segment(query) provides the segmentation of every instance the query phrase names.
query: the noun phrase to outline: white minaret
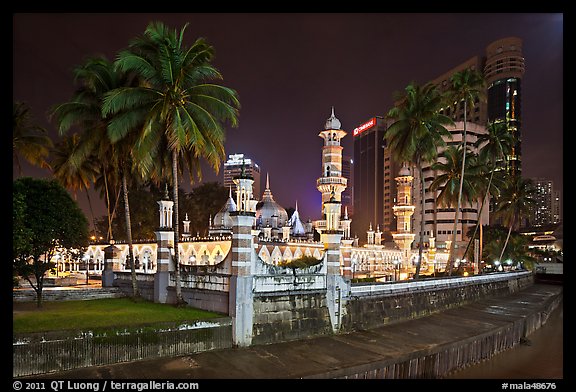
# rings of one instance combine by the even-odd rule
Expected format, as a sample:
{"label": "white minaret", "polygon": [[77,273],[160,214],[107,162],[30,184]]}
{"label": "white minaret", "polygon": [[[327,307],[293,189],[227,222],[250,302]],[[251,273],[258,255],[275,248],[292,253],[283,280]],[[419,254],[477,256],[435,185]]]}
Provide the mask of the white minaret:
{"label": "white minaret", "polygon": [[413,177],[410,174],[408,167],[404,164],[399,173],[395,179],[397,183],[397,204],[393,208],[394,213],[397,218],[397,232],[393,236],[394,241],[403,252],[403,258],[402,263],[405,269],[409,267],[409,253],[415,236],[412,232],[410,221],[415,209],[415,206],[411,204],[411,193]]}
{"label": "white minaret", "polygon": [[342,152],[343,148],[340,143],[341,140],[347,133],[341,129],[341,124],[334,114],[333,106],[331,115],[326,121],[324,129],[318,134],[324,141],[324,145],[322,149],[322,175],[317,181],[317,188],[322,194],[322,203],[329,202],[333,191],[336,200],[341,202],[341,193],[346,189],[347,183],[347,179],[342,176]]}
{"label": "white minaret", "polygon": [[[320,131],[319,136],[324,140],[324,144],[322,148],[322,176],[317,179],[317,189],[322,193],[322,219],[314,222],[314,226],[319,233],[331,226],[337,221],[339,225],[336,230],[346,230],[345,226],[349,224],[348,219],[340,224],[342,211],[338,210],[338,218],[334,220],[335,208],[341,208],[341,193],[346,189],[347,183],[347,179],[342,176],[342,152],[343,148],[340,143],[341,140],[347,133],[341,129],[341,124],[334,114],[334,108],[332,107],[331,116],[326,120],[324,130]],[[327,220],[325,203],[331,204],[329,208],[332,215],[329,223]],[[338,206],[334,205],[334,201],[338,203]]]}
{"label": "white minaret", "polygon": [[254,180],[251,176],[246,174],[244,168],[244,164],[243,162],[241,173],[238,177],[234,178],[233,181],[236,185],[236,201],[237,211],[242,212],[255,212],[255,206],[256,204],[253,199],[253,189],[252,187]]}

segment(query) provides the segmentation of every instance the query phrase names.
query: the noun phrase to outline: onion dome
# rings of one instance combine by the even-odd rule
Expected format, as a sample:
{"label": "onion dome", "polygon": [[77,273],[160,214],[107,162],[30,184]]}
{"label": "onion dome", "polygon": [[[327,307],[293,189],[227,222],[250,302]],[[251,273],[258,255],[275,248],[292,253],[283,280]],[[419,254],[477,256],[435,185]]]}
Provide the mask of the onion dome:
{"label": "onion dome", "polygon": [[324,129],[327,130],[340,130],[341,128],[341,124],[339,120],[335,117],[334,111],[334,107],[332,107],[332,111],[331,115],[326,121]]}
{"label": "onion dome", "polygon": [[264,227],[269,225],[273,227],[282,227],[288,220],[288,216],[286,210],[277,203],[275,201],[269,187],[269,178],[267,174],[266,187],[261,200],[256,204],[256,218],[257,226]]}
{"label": "onion dome", "polygon": [[231,189],[230,187],[229,197],[224,206],[215,214],[213,222],[213,226],[217,228],[232,228],[232,220],[230,216],[230,212],[236,211],[237,207],[235,202],[232,197]]}

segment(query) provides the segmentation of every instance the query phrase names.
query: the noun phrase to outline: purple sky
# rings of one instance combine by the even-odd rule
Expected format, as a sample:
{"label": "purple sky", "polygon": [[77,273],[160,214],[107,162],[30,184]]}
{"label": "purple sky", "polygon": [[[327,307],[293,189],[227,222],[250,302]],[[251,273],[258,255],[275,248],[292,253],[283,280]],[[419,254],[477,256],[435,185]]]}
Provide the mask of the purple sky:
{"label": "purple sky", "polygon": [[[135,37],[142,34],[150,21],[161,21],[177,30],[189,22],[185,38],[188,44],[202,36],[215,47],[216,55],[213,64],[223,73],[225,85],[237,90],[241,104],[239,127],[227,130],[226,154],[245,153],[262,167],[262,190],[268,171],[275,200],[286,208],[298,204],[302,219],[319,219],[322,199],[314,184],[321,173],[321,139],[317,136],[334,105],[336,115],[348,135],[343,139],[344,154],[353,155],[351,130],[374,115],[385,115],[392,105],[394,92],[401,90],[412,80],[422,83],[429,81],[476,55],[484,55],[486,46],[496,40],[509,36],[522,38],[526,69],[522,84],[522,165],[524,177],[540,177],[552,179],[556,189],[563,190],[563,14],[540,13],[470,14],[365,14],[361,13],[241,14],[80,14],[13,14],[13,99],[29,104],[37,122],[55,135],[55,126],[47,121],[46,113],[51,106],[69,100],[75,88],[71,70],[88,56],[102,54],[111,59]],[[49,173],[25,165],[23,175],[46,177]],[[205,180],[216,180],[219,176],[205,170]],[[100,201],[96,216],[105,214],[104,204]],[[79,194],[78,201],[85,208],[85,195]]]}

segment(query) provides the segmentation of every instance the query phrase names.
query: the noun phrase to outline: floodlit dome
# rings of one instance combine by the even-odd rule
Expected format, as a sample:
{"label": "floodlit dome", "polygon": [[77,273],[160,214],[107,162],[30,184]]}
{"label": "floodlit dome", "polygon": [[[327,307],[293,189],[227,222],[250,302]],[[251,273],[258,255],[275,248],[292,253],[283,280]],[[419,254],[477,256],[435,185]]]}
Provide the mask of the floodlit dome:
{"label": "floodlit dome", "polygon": [[232,220],[230,216],[230,212],[238,210],[236,204],[232,197],[230,189],[229,197],[225,204],[219,211],[219,212],[215,214],[213,221],[213,226],[221,228],[232,228]]}
{"label": "floodlit dome", "polygon": [[332,106],[332,111],[331,116],[326,121],[324,130],[337,130],[341,129],[341,125],[340,121],[336,118],[334,113],[334,109]]}
{"label": "floodlit dome", "polygon": [[263,226],[282,227],[287,222],[288,218],[286,210],[277,203],[275,202],[272,194],[269,188],[269,178],[267,175],[266,188],[261,199],[256,206],[256,218],[257,226]]}

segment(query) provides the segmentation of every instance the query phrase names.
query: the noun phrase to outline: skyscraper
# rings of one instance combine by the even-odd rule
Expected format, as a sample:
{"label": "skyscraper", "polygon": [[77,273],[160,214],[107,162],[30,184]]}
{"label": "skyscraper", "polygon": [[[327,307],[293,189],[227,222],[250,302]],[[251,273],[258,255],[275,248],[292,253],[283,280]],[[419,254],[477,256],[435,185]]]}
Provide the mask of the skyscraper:
{"label": "skyscraper", "polygon": [[394,231],[396,227],[396,220],[392,208],[395,202],[396,190],[396,184],[394,178],[397,174],[397,168],[391,157],[391,151],[387,149],[384,138],[387,127],[383,117],[375,116],[357,127],[353,130],[354,158],[354,188],[353,192],[354,204],[354,212],[352,220],[352,234],[362,238],[371,223],[374,228],[379,225],[384,232]]}
{"label": "skyscraper", "polygon": [[[468,108],[467,121],[486,126],[487,122],[506,122],[509,131],[515,136],[517,141],[511,154],[506,157],[505,166],[513,173],[521,173],[521,81],[525,69],[524,58],[522,52],[522,39],[514,37],[508,37],[493,42],[486,47],[486,55],[473,57],[443,74],[432,81],[443,93],[449,89],[451,84],[451,78],[455,73],[469,68],[481,72],[486,80],[486,102],[477,100],[473,108]],[[442,109],[443,114],[450,116],[454,121],[463,121],[463,102]]]}
{"label": "skyscraper", "polygon": [[243,154],[230,154],[228,159],[224,164],[224,171],[223,185],[228,188],[232,187],[232,191],[236,189],[233,179],[241,174],[242,166],[244,166],[244,171],[246,175],[250,176],[254,179],[253,188],[253,194],[255,198],[259,198],[261,196],[260,189],[260,168],[258,164]]}
{"label": "skyscraper", "polygon": [[484,75],[487,83],[488,121],[505,122],[509,131],[516,139],[516,143],[510,155],[506,157],[506,166],[511,174],[521,174],[521,81],[525,69],[524,58],[522,52],[522,40],[515,37],[507,37],[491,43],[486,49],[486,58],[484,68]]}
{"label": "skyscraper", "polygon": [[538,178],[533,178],[532,180],[536,190],[534,197],[536,203],[532,210],[529,225],[532,226],[546,226],[544,225],[559,223],[561,217],[559,209],[559,193],[554,190],[553,181],[548,179]]}
{"label": "skyscraper", "polygon": [[354,162],[351,156],[342,156],[342,176],[347,179],[347,185],[346,189],[342,193],[342,205],[343,211],[346,207],[348,210],[348,214],[353,216],[354,210],[353,200],[354,178],[353,176],[354,172]]}

